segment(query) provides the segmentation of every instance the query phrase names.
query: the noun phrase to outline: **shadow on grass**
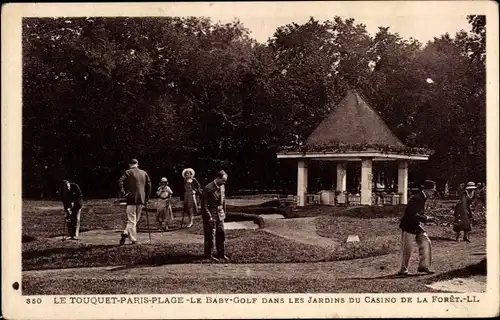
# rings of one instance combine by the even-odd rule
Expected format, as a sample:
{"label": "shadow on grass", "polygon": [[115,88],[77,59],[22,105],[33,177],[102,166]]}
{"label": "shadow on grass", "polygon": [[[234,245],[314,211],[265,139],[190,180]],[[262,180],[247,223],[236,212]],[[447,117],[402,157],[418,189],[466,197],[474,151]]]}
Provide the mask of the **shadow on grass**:
{"label": "shadow on grass", "polygon": [[487,275],[487,268],[486,257],[478,263],[470,265],[461,269],[453,270],[437,275],[429,279],[429,282],[441,281],[442,280],[447,280],[455,278],[465,278],[477,275]]}
{"label": "shadow on grass", "polygon": [[29,235],[22,235],[22,243],[32,242],[37,240],[37,238]]}
{"label": "shadow on grass", "polygon": [[394,279],[398,279],[411,278],[427,276],[427,274],[422,273],[420,274],[410,274],[406,275],[392,274],[383,276],[373,277],[357,277],[349,278],[347,279],[354,280],[375,280]]}
{"label": "shadow on grass", "polygon": [[451,237],[432,236],[429,236],[430,240],[433,241],[445,241],[456,242],[454,241],[456,240]]}

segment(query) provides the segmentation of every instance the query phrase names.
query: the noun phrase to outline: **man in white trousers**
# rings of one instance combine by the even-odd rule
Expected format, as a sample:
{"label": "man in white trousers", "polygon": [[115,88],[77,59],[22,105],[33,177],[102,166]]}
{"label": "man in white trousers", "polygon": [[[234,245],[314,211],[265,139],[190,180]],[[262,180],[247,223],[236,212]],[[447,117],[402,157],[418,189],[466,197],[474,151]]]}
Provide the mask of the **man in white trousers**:
{"label": "man in white trousers", "polygon": [[148,202],[151,191],[151,181],[149,176],[146,171],[139,169],[137,159],[132,159],[129,163],[129,169],[125,171],[119,180],[119,184],[122,194],[126,195],[126,201],[127,225],[121,236],[120,245],[124,245],[128,237],[133,244],[137,243],[137,224],[140,219],[141,213],[144,206]]}
{"label": "man in white trousers", "polygon": [[409,201],[399,226],[402,231],[401,264],[401,266],[398,274],[404,276],[408,275],[408,267],[413,248],[413,241],[415,240],[418,245],[419,251],[419,265],[417,271],[429,274],[435,273],[430,269],[431,265],[431,242],[423,226],[425,222],[434,221],[434,218],[424,215],[425,201],[433,195],[436,190],[434,181],[426,180],[422,191],[412,196]]}

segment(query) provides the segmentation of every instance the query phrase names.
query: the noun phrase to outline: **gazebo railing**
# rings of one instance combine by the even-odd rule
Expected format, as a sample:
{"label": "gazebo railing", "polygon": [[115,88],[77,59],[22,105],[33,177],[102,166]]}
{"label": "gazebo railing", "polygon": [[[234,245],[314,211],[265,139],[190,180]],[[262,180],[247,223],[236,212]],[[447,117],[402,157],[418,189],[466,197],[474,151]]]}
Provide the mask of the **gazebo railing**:
{"label": "gazebo railing", "polygon": [[[346,192],[337,194],[334,196],[325,195],[325,191],[320,193],[306,193],[304,196],[304,200],[305,205],[317,205],[321,204],[326,205],[339,205],[337,206],[347,205],[354,206],[361,205],[361,196],[358,192],[357,194],[351,193],[346,193]],[[371,205],[397,205],[401,203],[402,194],[396,194],[376,193],[372,194],[371,201]],[[298,205],[300,200],[298,196],[294,196],[294,203]]]}
{"label": "gazebo railing", "polygon": [[318,194],[305,194],[306,200],[305,198],[306,205],[315,204],[321,204],[321,196]]}

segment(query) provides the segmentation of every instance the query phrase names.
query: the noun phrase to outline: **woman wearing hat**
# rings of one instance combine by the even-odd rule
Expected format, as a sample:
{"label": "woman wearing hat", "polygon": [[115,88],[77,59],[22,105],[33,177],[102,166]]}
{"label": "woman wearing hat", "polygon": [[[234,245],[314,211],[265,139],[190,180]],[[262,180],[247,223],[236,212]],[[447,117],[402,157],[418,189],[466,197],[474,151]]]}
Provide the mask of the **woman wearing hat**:
{"label": "woman wearing hat", "polygon": [[454,216],[453,229],[456,233],[456,241],[459,241],[460,234],[463,230],[464,234],[463,241],[471,242],[468,235],[471,230],[471,221],[473,217],[472,212],[471,206],[475,196],[476,187],[475,183],[471,181],[466,184],[460,196],[460,200],[456,205],[454,211]]}
{"label": "woman wearing hat", "polygon": [[[182,170],[182,175],[184,179],[184,186],[185,190],[184,195],[184,214],[188,214],[188,223],[187,228],[192,227],[193,223],[193,219],[194,215],[198,212],[198,207],[196,199],[196,195],[201,195],[201,186],[199,182],[194,178],[195,174],[194,170],[190,168]],[[183,228],[184,216],[183,214],[183,219],[181,225]]]}
{"label": "woman wearing hat", "polygon": [[157,204],[157,220],[159,224],[159,230],[168,230],[168,226],[173,220],[173,214],[170,201],[173,193],[171,189],[168,185],[168,181],[167,178],[163,177],[160,182],[160,184],[157,190],[157,195],[159,198]]}

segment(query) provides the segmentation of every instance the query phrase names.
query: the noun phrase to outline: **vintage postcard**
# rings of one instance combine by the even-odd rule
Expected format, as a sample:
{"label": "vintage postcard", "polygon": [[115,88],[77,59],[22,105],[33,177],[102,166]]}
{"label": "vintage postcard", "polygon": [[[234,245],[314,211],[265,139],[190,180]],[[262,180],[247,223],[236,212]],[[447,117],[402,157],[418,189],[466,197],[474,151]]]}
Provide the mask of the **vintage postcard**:
{"label": "vintage postcard", "polygon": [[490,317],[499,315],[499,138],[498,5],[491,1],[310,1],[294,2],[37,3],[2,6],[2,315],[8,319],[179,319],[419,317]]}

